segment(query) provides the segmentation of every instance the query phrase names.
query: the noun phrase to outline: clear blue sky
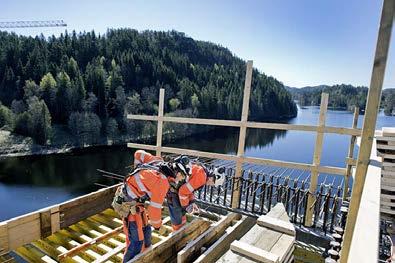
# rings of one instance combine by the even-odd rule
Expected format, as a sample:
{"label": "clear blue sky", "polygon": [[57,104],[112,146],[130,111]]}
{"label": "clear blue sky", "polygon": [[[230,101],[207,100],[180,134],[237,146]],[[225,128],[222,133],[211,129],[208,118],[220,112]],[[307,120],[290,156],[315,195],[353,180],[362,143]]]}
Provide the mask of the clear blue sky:
{"label": "clear blue sky", "polygon": [[[184,32],[195,39],[211,41],[226,47],[242,59],[252,59],[256,68],[277,78],[286,85],[298,87],[310,85],[347,83],[355,85],[369,85],[381,9],[382,0],[273,0],[269,1],[251,0],[237,1],[215,0],[186,1],[180,0],[119,0],[115,1],[93,0],[37,0],[33,1],[9,0],[0,0],[0,21],[15,20],[37,20],[64,19],[68,24],[67,30],[86,31],[94,30],[103,33],[109,28],[131,27],[140,30],[175,30]],[[395,87],[395,74],[394,39],[391,49],[384,87]],[[12,29],[17,33],[34,35],[42,33],[46,36],[63,32],[64,28]]]}

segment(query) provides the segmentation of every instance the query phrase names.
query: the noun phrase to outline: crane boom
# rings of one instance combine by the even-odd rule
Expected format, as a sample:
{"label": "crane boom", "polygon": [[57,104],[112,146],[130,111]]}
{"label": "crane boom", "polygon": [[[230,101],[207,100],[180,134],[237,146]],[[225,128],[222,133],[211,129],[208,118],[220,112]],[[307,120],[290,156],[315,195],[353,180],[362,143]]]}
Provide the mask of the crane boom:
{"label": "crane boom", "polygon": [[14,21],[4,22],[0,22],[0,28],[21,28],[40,27],[65,27],[68,25],[62,20],[50,20],[46,21]]}

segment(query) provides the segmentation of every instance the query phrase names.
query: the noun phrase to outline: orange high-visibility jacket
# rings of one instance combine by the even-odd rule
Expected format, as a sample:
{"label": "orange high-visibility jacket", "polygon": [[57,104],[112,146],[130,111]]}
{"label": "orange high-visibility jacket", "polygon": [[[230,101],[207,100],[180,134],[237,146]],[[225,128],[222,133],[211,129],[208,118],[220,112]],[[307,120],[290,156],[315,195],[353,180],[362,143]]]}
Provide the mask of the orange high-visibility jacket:
{"label": "orange high-visibility jacket", "polygon": [[143,150],[137,150],[134,155],[134,165],[136,166],[139,164],[145,163],[149,163],[155,161],[163,161],[163,159],[161,157],[150,154]]}
{"label": "orange high-visibility jacket", "polygon": [[202,166],[193,164],[195,165],[192,165],[192,173],[187,180],[185,184],[182,185],[179,189],[179,197],[181,206],[185,208],[186,207],[194,200],[194,196],[193,192],[201,187],[206,184],[207,178],[206,172]]}
{"label": "orange high-visibility jacket", "polygon": [[146,193],[150,198],[150,203],[148,207],[148,215],[151,225],[156,228],[160,227],[162,223],[161,217],[162,209],[162,205],[164,201],[166,194],[169,189],[169,183],[166,176],[154,170],[146,169],[148,170],[142,170],[131,176],[126,180],[126,189],[129,196],[134,199],[145,195]]}

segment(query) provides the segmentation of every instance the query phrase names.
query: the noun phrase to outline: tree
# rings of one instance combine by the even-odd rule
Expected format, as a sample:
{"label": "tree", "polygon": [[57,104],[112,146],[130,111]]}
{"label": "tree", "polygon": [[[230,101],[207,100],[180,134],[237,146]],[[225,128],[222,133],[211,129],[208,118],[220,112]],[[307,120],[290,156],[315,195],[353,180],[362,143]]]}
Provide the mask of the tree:
{"label": "tree", "polygon": [[94,113],[89,113],[87,112],[83,113],[77,112],[73,112],[70,116],[68,122],[68,126],[71,133],[75,136],[78,143],[85,144],[89,144],[96,143],[100,136],[101,122],[98,116]]}
{"label": "tree", "polygon": [[25,85],[23,88],[24,92],[24,99],[27,100],[32,97],[42,98],[41,97],[41,93],[40,86],[39,86],[32,80],[26,80]]}
{"label": "tree", "polygon": [[180,101],[176,98],[171,98],[173,99],[170,99],[169,103],[171,110],[171,111],[175,111],[179,106],[180,105]]}
{"label": "tree", "polygon": [[86,92],[83,79],[81,75],[77,76],[72,83],[72,109],[75,111],[82,111],[84,106],[84,101],[86,96]]}
{"label": "tree", "polygon": [[0,128],[7,126],[8,129],[11,130],[13,129],[13,115],[11,110],[5,106],[0,103]]}
{"label": "tree", "polygon": [[51,136],[51,116],[47,107],[44,101],[36,98],[29,100],[28,107],[29,120],[28,122],[29,134],[35,141],[36,143],[41,144],[46,144],[48,140]]}
{"label": "tree", "polygon": [[198,115],[198,109],[200,105],[200,102],[198,97],[195,92],[191,97],[191,103],[194,115]]}
{"label": "tree", "polygon": [[69,77],[67,73],[63,71],[58,74],[57,79],[57,92],[56,96],[57,110],[56,115],[57,119],[61,122],[65,122],[68,118],[71,113],[72,109],[72,97],[71,82]]}
{"label": "tree", "polygon": [[116,137],[118,130],[118,125],[115,119],[111,118],[109,118],[107,122],[106,128],[106,132],[107,138],[112,139],[114,139]]}
{"label": "tree", "polygon": [[56,81],[52,75],[51,73],[47,73],[47,74],[43,76],[40,82],[40,86],[42,95],[42,97],[44,100],[50,111],[50,113],[54,115],[56,112],[56,101],[57,85]]}

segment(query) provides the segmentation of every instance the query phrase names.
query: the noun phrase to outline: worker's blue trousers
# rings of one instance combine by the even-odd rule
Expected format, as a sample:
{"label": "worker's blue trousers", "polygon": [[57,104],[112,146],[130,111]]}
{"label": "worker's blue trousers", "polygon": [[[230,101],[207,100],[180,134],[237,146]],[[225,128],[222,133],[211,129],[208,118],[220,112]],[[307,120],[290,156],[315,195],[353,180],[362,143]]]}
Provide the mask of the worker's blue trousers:
{"label": "worker's blue trousers", "polygon": [[152,245],[151,244],[151,236],[152,232],[150,224],[144,227],[143,226],[143,230],[144,240],[140,240],[139,236],[138,229],[136,222],[130,222],[129,220],[128,225],[128,235],[129,243],[128,247],[127,247],[124,255],[123,262],[125,263],[132,259],[138,254],[142,251],[142,247],[144,243],[145,248],[147,248]]}
{"label": "worker's blue trousers", "polygon": [[172,224],[173,230],[177,230],[183,226],[186,222],[186,215],[185,217],[186,211],[182,207],[180,203],[178,193],[176,193],[169,191],[166,197],[167,197],[167,202],[169,210],[171,222]]}

